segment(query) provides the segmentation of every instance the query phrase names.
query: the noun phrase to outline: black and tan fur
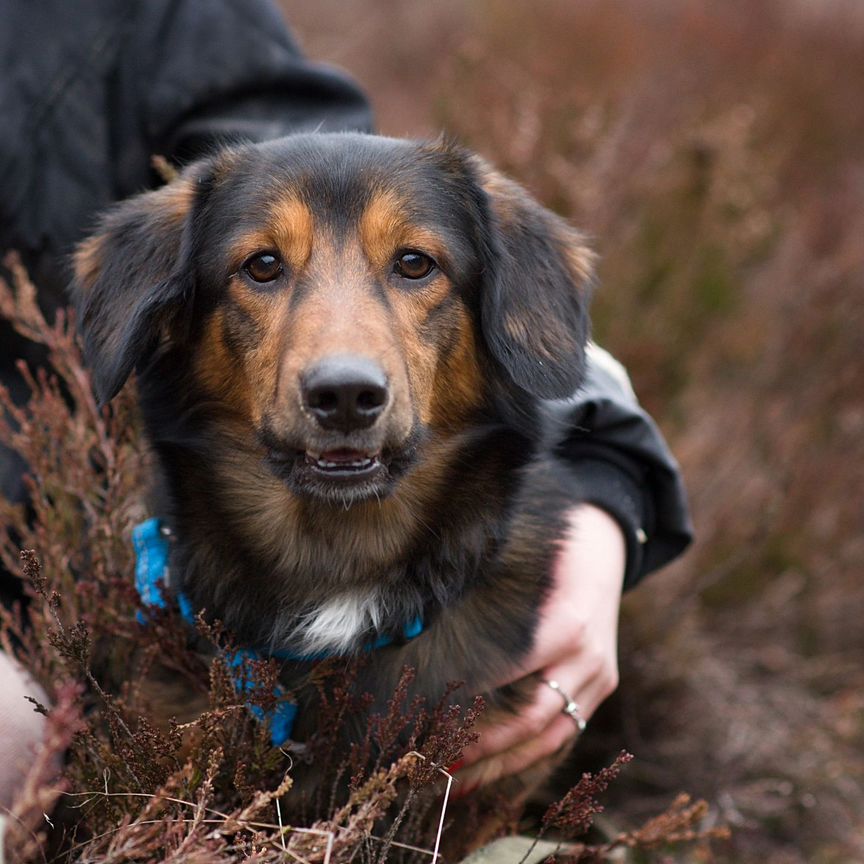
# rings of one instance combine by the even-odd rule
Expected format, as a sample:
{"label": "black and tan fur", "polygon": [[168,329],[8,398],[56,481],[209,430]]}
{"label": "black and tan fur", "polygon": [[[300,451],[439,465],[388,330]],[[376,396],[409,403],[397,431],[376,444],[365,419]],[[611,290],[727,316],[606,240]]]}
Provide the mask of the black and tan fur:
{"label": "black and tan fur", "polygon": [[[358,650],[374,630],[398,635],[405,623],[422,614],[427,629],[415,640],[373,652],[361,684],[385,701],[405,664],[417,668],[416,688],[434,699],[452,680],[463,680],[469,692],[484,693],[529,651],[566,509],[578,500],[578,479],[541,442],[540,399],[568,397],[582,380],[592,257],[576,232],[475,156],[446,143],[422,144],[349,134],[300,136],[232,149],[191,166],[175,182],[117,206],[77,253],[75,296],[98,395],[107,402],[137,368],[144,418],[161,472],[157,510],[177,537],[171,565],[194,604],[226,623],[242,643],[261,648]],[[305,402],[308,372],[332,356],[368,359],[386,378],[386,404],[369,428],[323,429]],[[367,454],[373,465],[366,480],[332,480],[315,454]],[[408,279],[397,269],[405,250],[432,258],[437,267],[423,279]],[[249,274],[261,252],[282,261],[278,277],[261,284]],[[314,712],[301,712],[301,728],[314,723]]]}

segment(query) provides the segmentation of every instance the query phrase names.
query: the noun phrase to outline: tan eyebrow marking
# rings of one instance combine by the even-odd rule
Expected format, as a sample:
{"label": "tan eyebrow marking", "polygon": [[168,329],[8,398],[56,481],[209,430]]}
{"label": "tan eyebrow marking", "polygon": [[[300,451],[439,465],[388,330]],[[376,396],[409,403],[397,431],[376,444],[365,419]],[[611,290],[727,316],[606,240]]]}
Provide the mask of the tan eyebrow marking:
{"label": "tan eyebrow marking", "polygon": [[306,264],[311,254],[314,237],[314,219],[308,207],[298,199],[289,198],[278,201],[271,208],[268,219],[258,228],[240,236],[231,249],[231,261],[233,267],[238,268],[251,256],[258,252],[269,250],[279,253],[290,269],[299,270]]}
{"label": "tan eyebrow marking", "polygon": [[374,267],[381,269],[387,265],[395,252],[401,248],[414,248],[427,253],[440,262],[447,257],[446,249],[440,236],[426,228],[412,223],[409,218],[404,205],[392,189],[379,193],[372,199],[361,216],[359,228],[361,244],[366,255]]}
{"label": "tan eyebrow marking", "polygon": [[310,257],[314,238],[314,219],[309,207],[297,198],[287,198],[277,202],[271,210],[272,230],[274,238],[279,248],[292,268],[299,269],[304,266]]}

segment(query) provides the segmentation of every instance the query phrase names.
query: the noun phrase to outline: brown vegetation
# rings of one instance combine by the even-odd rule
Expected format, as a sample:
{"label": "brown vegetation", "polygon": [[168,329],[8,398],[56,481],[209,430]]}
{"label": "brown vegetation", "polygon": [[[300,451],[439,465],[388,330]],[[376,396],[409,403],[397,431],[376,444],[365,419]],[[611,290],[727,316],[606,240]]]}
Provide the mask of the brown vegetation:
{"label": "brown vegetation", "polygon": [[[609,762],[623,745],[638,756],[615,783],[597,849],[567,848],[580,861],[632,845],[655,846],[721,819],[736,829],[718,860],[789,864],[861,860],[864,831],[864,583],[859,572],[864,550],[864,351],[864,174],[862,168],[864,28],[854,4],[683,0],[544,0],[528,4],[487,0],[410,4],[387,0],[282,1],[311,55],[349,67],[374,96],[385,134],[435,135],[443,127],[527,184],[540,198],[592,233],[602,257],[595,332],[628,366],[640,395],[666,432],[687,476],[699,535],[692,553],[629,597],[624,609],[622,688],[582,739],[579,769]],[[64,786],[46,785],[51,760],[38,759],[6,832],[10,860],[40,860],[43,839],[77,822],[82,833],[70,860],[123,861],[143,852],[176,861],[285,860],[284,852],[320,861],[329,835],[341,858],[379,859],[383,842],[368,835],[376,816],[410,786],[418,761],[404,754],[351,785],[350,801],[307,831],[282,832],[274,803],[290,782],[219,675],[214,675],[212,710],[199,723],[194,755],[180,757],[177,729],[160,732],[147,722],[129,671],[154,662],[157,642],[177,647],[174,673],[207,690],[207,669],[182,649],[186,636],[169,613],[144,631],[135,622],[127,528],[142,516],[146,456],[137,442],[128,392],[110,415],[97,411],[63,322],[49,331],[6,295],[4,309],[53,344],[64,391],[41,375],[31,379],[36,397],[4,435],[15,438],[34,468],[34,520],[0,502],[0,522],[18,527],[19,536],[3,537],[4,563],[17,568],[16,548],[38,549],[27,565],[34,581],[30,632],[10,617],[4,624],[56,704],[50,727],[50,753],[72,747]],[[558,815],[581,827],[595,807],[590,779]],[[42,816],[58,798],[77,808],[54,831]],[[710,813],[674,797],[681,788],[708,799]],[[707,860],[701,851],[661,852],[673,861]],[[400,838],[421,836],[407,813]]]}
{"label": "brown vegetation", "polygon": [[[406,668],[384,715],[369,715],[370,697],[353,695],[346,683],[357,670],[335,659],[317,664],[312,675],[321,695],[316,734],[291,750],[270,747],[268,727],[254,720],[244,701],[266,711],[273,708],[278,672],[275,660],[248,661],[242,687],[237,689],[228,665],[237,648],[218,622],[190,627],[175,608],[142,610],[133,585],[130,529],[143,515],[147,455],[139,439],[131,387],[108,409],[98,409],[75,337],[73,322],[61,314],[53,326],[46,324],[36,303],[36,291],[13,254],[2,263],[14,275],[12,287],[0,279],[0,311],[21,334],[45,346],[52,371],[20,369],[32,392],[23,408],[0,386],[0,442],[16,450],[28,465],[29,509],[0,500],[0,562],[22,578],[27,604],[0,608],[0,647],[28,667],[48,695],[49,706],[33,704],[47,719],[46,733],[8,812],[0,814],[0,861],[111,864],[134,860],[175,862],[296,861],[318,864],[423,860],[438,849],[452,779],[446,770],[476,738],[472,728],[483,706],[479,698],[466,710],[449,704],[456,685],[436,706],[408,696],[414,671]],[[723,833],[704,826],[705,806],[674,803],[668,812],[603,844],[565,843],[569,836],[584,833],[602,808],[596,799],[629,757],[621,756],[610,768],[583,779],[541,823],[562,841],[555,850],[581,862],[603,862],[619,846],[651,850],[684,841],[702,844]],[[451,861],[496,831],[512,829],[520,814],[507,802],[475,798],[449,818],[446,840]],[[184,722],[166,716],[156,698],[165,682],[200,696],[209,707]],[[345,723],[365,729],[365,738],[345,751],[339,744]],[[302,790],[302,774],[309,764],[322,779],[311,796]]]}
{"label": "brown vegetation", "polygon": [[434,136],[442,127],[527,184],[544,201],[590,232],[601,255],[601,287],[594,309],[596,337],[627,364],[641,398],[660,423],[685,469],[699,537],[690,555],[628,598],[624,614],[621,693],[582,742],[582,759],[626,747],[640,757],[617,785],[616,813],[637,817],[682,787],[709,799],[715,812],[736,826],[729,861],[836,862],[864,859],[864,627],[864,526],[864,170],[864,16],[856,3],[680,0],[542,0],[536,3],[445,0],[424,4],[324,0],[313,5],[282,0],[309,53],[351,69],[374,97],[382,132]]}

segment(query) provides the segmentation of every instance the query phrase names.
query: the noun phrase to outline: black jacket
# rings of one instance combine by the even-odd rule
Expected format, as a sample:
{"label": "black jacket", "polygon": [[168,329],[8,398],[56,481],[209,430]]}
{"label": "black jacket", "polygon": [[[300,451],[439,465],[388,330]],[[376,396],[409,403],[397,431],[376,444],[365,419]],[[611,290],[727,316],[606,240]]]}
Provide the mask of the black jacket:
{"label": "black jacket", "polygon": [[[373,121],[367,99],[344,74],[303,59],[275,6],[265,0],[0,0],[0,250],[17,248],[40,290],[40,300],[48,311],[64,303],[68,254],[93,226],[96,214],[108,204],[158,183],[150,159],[156,153],[182,163],[231,140],[262,140],[302,130],[372,130]],[[690,540],[691,530],[684,491],[676,464],[651,419],[640,409],[625,378],[608,356],[593,350],[586,385],[571,401],[549,404],[550,424],[568,457],[577,462],[590,490],[589,500],[609,510],[624,527],[628,542],[627,586],[680,553]],[[15,388],[22,388],[11,369],[12,358],[22,355],[38,363],[39,356],[0,321],[0,375]],[[0,452],[0,484],[12,495],[21,468]]]}

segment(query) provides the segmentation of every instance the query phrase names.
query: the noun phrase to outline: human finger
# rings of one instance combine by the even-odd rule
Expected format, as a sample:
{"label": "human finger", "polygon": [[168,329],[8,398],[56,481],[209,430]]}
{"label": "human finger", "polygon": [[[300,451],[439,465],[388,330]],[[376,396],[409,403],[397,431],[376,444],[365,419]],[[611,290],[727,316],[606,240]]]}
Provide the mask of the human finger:
{"label": "human finger", "polygon": [[487,785],[507,776],[521,773],[533,765],[554,754],[579,735],[579,728],[571,717],[559,713],[540,734],[530,739],[522,741],[510,749],[497,752],[458,772],[456,776],[462,783],[462,794],[468,794],[478,787]]}
{"label": "human finger", "polygon": [[[562,711],[562,695],[537,676],[535,689],[531,703],[520,709],[519,713],[501,720],[500,716],[494,716],[480,726],[480,739],[465,750],[464,762],[466,766],[492,755],[502,753],[524,742],[540,737]],[[576,692],[575,685],[567,683],[571,690],[566,692]],[[568,673],[562,680],[568,682],[572,679]]]}

